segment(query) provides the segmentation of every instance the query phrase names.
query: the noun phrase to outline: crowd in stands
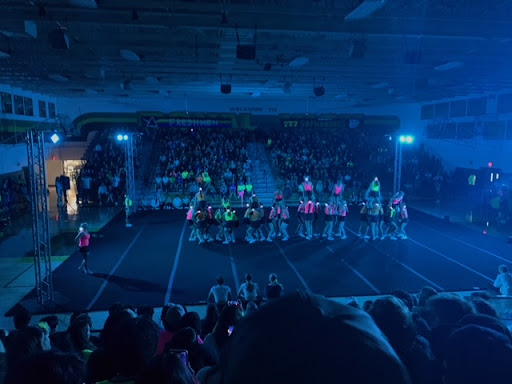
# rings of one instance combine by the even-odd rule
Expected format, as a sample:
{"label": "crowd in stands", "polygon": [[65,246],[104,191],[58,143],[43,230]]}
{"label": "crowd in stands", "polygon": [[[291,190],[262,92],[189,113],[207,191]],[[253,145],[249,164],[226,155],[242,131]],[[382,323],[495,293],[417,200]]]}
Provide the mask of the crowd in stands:
{"label": "crowd in stands", "polygon": [[247,147],[249,140],[249,132],[242,130],[228,130],[220,128],[203,128],[196,130],[188,128],[171,128],[160,131],[156,139],[164,145],[159,160],[158,170],[154,182],[156,194],[152,194],[152,201],[145,201],[143,205],[157,209],[164,206],[170,206],[175,196],[190,200],[196,195],[200,188],[204,189],[206,195],[210,197],[224,196],[230,194],[234,195],[238,185],[248,183],[251,175],[251,165],[248,160]]}
{"label": "crowd in stands", "polygon": [[6,352],[1,354],[6,384],[70,384],[93,383],[180,384],[342,383],[479,384],[512,382],[512,338],[509,327],[499,318],[487,292],[476,292],[466,297],[450,293],[438,293],[433,287],[425,287],[416,295],[399,289],[389,295],[360,303],[353,297],[343,304],[307,292],[296,292],[283,295],[284,291],[275,274],[271,274],[266,288],[262,292],[249,273],[235,296],[220,275],[208,295],[208,306],[205,317],[178,304],[167,304],[155,322],[155,310],[150,307],[137,308],[116,304],[110,308],[108,317],[98,335],[92,335],[93,323],[87,312],[74,313],[66,330],[59,327],[57,316],[45,316],[34,323],[29,312],[20,307],[14,316],[14,331],[2,331],[1,340]]}
{"label": "crowd in stands", "polygon": [[0,212],[11,212],[13,211],[18,212],[27,210],[30,205],[30,199],[28,186],[23,174],[20,173],[12,176],[5,176],[0,179]]}
{"label": "crowd in stands", "polygon": [[[394,152],[393,146],[379,133],[372,136],[362,130],[343,128],[334,131],[330,129],[305,129],[301,128],[274,130],[229,130],[222,128],[167,128],[159,130],[154,138],[162,147],[154,168],[151,192],[145,195],[142,202],[143,208],[172,208],[175,197],[184,207],[202,187],[209,198],[226,197],[236,199],[240,190],[251,184],[252,165],[247,152],[247,144],[253,139],[266,144],[271,165],[286,199],[297,193],[306,174],[313,182],[317,199],[323,202],[331,195],[335,182],[341,178],[349,192],[349,202],[362,202],[367,181],[378,175],[390,185],[386,188],[391,192],[391,179],[393,174]],[[97,201],[103,205],[120,203],[125,180],[124,155],[122,147],[113,137],[114,131],[106,130],[97,134],[85,156],[86,162],[79,176],[79,195],[82,202]],[[440,192],[448,178],[439,159],[429,154],[422,147],[416,151],[403,151],[402,181],[403,189],[410,195],[419,191],[439,199]]]}
{"label": "crowd in stands", "polygon": [[[118,142],[115,137],[116,131],[107,129],[99,132],[95,135],[84,155],[85,162],[76,179],[76,183],[78,190],[78,202],[83,205],[94,204],[102,206],[115,205],[124,203],[126,176],[125,151],[123,147],[124,142]],[[134,160],[136,170],[140,163],[138,152],[139,141],[135,141],[136,146]]]}
{"label": "crowd in stands", "polygon": [[365,169],[357,165],[357,159],[368,157],[369,153],[369,145],[366,136],[360,131],[348,129],[340,129],[335,132],[331,129],[309,129],[295,128],[290,130],[268,131],[267,136],[267,144],[273,167],[277,169],[280,178],[284,184],[283,190],[285,198],[288,198],[299,189],[305,175],[309,176],[314,183],[315,193],[318,199],[324,201],[326,197],[330,195],[337,180],[342,177],[347,187],[352,190],[358,195],[362,192],[361,187],[368,178]]}

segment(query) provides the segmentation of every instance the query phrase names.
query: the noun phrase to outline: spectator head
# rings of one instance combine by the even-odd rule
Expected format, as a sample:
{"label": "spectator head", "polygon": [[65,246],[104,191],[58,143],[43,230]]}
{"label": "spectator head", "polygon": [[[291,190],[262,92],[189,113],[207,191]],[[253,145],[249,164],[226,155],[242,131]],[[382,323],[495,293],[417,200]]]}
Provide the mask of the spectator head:
{"label": "spectator head", "polygon": [[252,275],[249,273],[248,272],[245,276],[246,281],[248,282],[252,281]]}
{"label": "spectator head", "polygon": [[181,317],[180,322],[180,329],[186,328],[189,327],[193,329],[198,334],[202,333],[201,332],[201,322],[200,315],[196,312],[191,311],[186,313]]}
{"label": "spectator head", "polygon": [[13,317],[13,321],[15,329],[19,330],[24,328],[28,326],[31,320],[32,316],[30,312],[26,309],[23,307],[19,306],[15,311]]}
{"label": "spectator head", "polygon": [[510,361],[512,361],[512,346],[509,339],[504,335],[491,329],[475,325],[467,325],[457,330],[450,335],[445,353],[445,368],[444,383],[449,384],[488,383],[503,383],[512,382],[512,372],[510,369]]}
{"label": "spectator head", "polygon": [[138,317],[146,317],[150,319],[152,319],[154,315],[154,308],[151,306],[142,306],[138,307],[136,312]]}
{"label": "spectator head", "polygon": [[40,319],[40,322],[44,322],[47,323],[50,328],[50,330],[51,334],[55,333],[57,329],[59,322],[58,317],[55,315],[48,315],[50,316],[46,316]]}
{"label": "spectator head", "polygon": [[166,330],[170,332],[176,332],[180,327],[181,318],[185,313],[182,306],[173,304],[167,309],[163,323]]}
{"label": "spectator head", "polygon": [[277,281],[277,274],[273,273],[272,272],[269,276],[269,282],[272,283],[276,283]]}
{"label": "spectator head", "polygon": [[512,343],[512,337],[511,333],[506,324],[505,324],[498,318],[478,313],[465,316],[458,324],[459,327],[472,324],[492,329],[497,332],[504,334]]}
{"label": "spectator head", "polygon": [[500,273],[507,273],[508,271],[508,269],[506,265],[503,264],[499,266],[498,269]]}
{"label": "spectator head", "polygon": [[68,332],[70,339],[75,351],[79,352],[85,349],[90,349],[91,345],[90,340],[90,326],[86,318],[82,317],[79,317],[72,322],[68,328]]}
{"label": "spectator head", "polygon": [[418,301],[418,306],[419,306],[423,307],[429,298],[438,294],[436,290],[430,286],[426,286],[421,289],[421,290],[419,294]]}
{"label": "spectator head", "polygon": [[154,356],[143,371],[138,379],[137,378],[136,384],[155,384],[159,383],[188,384],[195,384],[196,382],[191,371],[184,363],[179,355],[173,352],[168,352],[161,355]]}
{"label": "spectator head", "polygon": [[160,330],[154,322],[145,318],[130,318],[125,319],[120,325],[115,336],[117,342],[114,346],[112,351],[116,359],[116,366],[120,375],[129,377],[138,375],[154,355],[157,347],[160,334]]}
{"label": "spectator head", "polygon": [[311,294],[296,292],[266,305],[252,315],[243,319],[235,329],[227,344],[217,374],[222,377],[223,384],[247,384],[308,383],[391,383],[398,384],[410,382],[405,368],[382,333],[368,315],[360,310]]}
{"label": "spectator head", "polygon": [[223,285],[224,284],[224,280],[223,276],[218,276],[216,280],[218,281],[216,282],[220,285]]}
{"label": "spectator head", "polygon": [[391,292],[391,295],[401,300],[406,306],[409,310],[410,311],[412,311],[413,307],[414,307],[415,303],[414,297],[408,292],[404,290],[400,289],[399,290],[395,290]]}
{"label": "spectator head", "polygon": [[466,301],[457,294],[449,294],[445,293],[433,296],[428,299],[425,304],[422,311],[423,318],[427,321],[428,325],[433,328],[443,324],[455,324],[465,316],[474,313],[474,310],[470,303]]}
{"label": "spectator head", "polygon": [[487,301],[483,299],[479,298],[471,298],[470,301],[474,308],[476,313],[491,316],[497,318],[498,318],[498,315],[496,309]]}
{"label": "spectator head", "polygon": [[371,300],[366,300],[363,304],[363,310],[368,313],[371,308],[373,304],[373,301]]}
{"label": "spectator head", "polygon": [[14,331],[8,336],[7,351],[7,355],[6,353],[8,370],[16,366],[24,358],[35,353],[42,352],[44,343],[44,330],[39,327],[28,326],[19,330]]}
{"label": "spectator head", "polygon": [[77,320],[86,320],[90,328],[92,328],[92,319],[88,313],[84,311],[80,312],[75,312],[71,315],[70,320],[70,324],[71,324]]}
{"label": "spectator head", "polygon": [[369,313],[377,325],[387,337],[389,341],[397,353],[401,355],[409,348],[415,336],[411,313],[406,306],[403,301],[394,296],[389,296],[375,301],[369,311]]}
{"label": "spectator head", "polygon": [[13,380],[18,384],[45,384],[49,383],[60,384],[83,384],[85,376],[85,368],[84,361],[74,354],[55,352],[57,351],[48,351],[30,355],[23,359],[18,367],[12,375]]}

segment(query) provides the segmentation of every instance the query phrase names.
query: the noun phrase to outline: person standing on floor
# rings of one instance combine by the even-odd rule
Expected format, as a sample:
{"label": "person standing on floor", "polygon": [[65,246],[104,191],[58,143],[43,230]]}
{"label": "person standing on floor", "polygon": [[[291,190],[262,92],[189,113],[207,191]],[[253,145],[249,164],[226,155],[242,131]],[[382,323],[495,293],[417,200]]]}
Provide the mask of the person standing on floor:
{"label": "person standing on floor", "polygon": [[92,274],[92,271],[88,267],[89,246],[90,242],[90,238],[91,236],[88,231],[88,227],[87,223],[82,223],[79,228],[79,231],[75,239],[79,248],[79,252],[83,258],[82,262],[79,267],[78,270],[86,274]]}

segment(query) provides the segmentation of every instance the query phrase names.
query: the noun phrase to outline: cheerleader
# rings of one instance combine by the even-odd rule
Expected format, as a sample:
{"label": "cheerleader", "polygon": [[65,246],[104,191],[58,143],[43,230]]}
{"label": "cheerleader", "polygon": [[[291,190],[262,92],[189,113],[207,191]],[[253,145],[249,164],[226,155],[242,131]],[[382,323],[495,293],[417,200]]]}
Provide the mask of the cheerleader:
{"label": "cheerleader", "polygon": [[252,244],[258,240],[259,239],[261,222],[260,214],[260,210],[257,208],[252,208],[251,206],[249,213],[248,212],[249,224],[249,228],[248,233],[249,243]]}
{"label": "cheerleader", "polygon": [[237,193],[238,197],[240,200],[241,201],[240,206],[243,207],[244,203],[245,188],[245,184],[241,180],[238,184],[237,189]]}
{"label": "cheerleader", "polygon": [[304,181],[302,184],[304,193],[304,197],[310,199],[308,198],[314,199],[313,183],[310,180],[308,176],[306,176],[304,177]]}
{"label": "cheerleader", "polygon": [[315,209],[315,205],[312,200],[312,198],[309,198],[306,204],[305,203],[304,213],[306,229],[306,238],[307,240],[311,240],[313,236],[313,221]]}
{"label": "cheerleader", "polygon": [[214,218],[214,225],[218,227],[218,231],[216,235],[216,240],[221,241],[225,240],[224,239],[224,232],[223,217],[223,213],[224,213],[226,209],[224,208],[218,208],[215,213]]}
{"label": "cheerleader", "polygon": [[337,216],[338,228],[337,232],[335,236],[340,237],[342,238],[340,239],[345,239],[347,238],[346,233],[344,228],[345,224],[345,220],[348,213],[348,207],[347,203],[344,199],[343,201],[342,201],[336,206],[337,210]]}
{"label": "cheerleader", "polygon": [[362,238],[369,238],[368,233],[369,226],[368,223],[368,209],[365,202],[364,204],[364,201],[361,209],[360,212],[360,224],[358,232],[358,236]]}
{"label": "cheerleader", "polygon": [[298,233],[300,237],[305,237],[307,236],[303,233],[306,231],[305,214],[305,203],[304,198],[300,198],[300,203],[297,210],[297,214],[298,224],[297,228],[295,232]]}
{"label": "cheerleader", "polygon": [[380,182],[378,178],[379,177],[375,177],[370,184],[370,185],[365,194],[365,200],[367,201],[373,198],[374,199],[378,199],[379,203],[382,200],[380,190]]}
{"label": "cheerleader", "polygon": [[345,186],[341,178],[339,178],[337,182],[335,184],[333,188],[332,194],[332,198],[334,198],[335,203],[338,204],[340,203],[343,196],[342,197],[345,187]]}
{"label": "cheerleader", "polygon": [[287,241],[289,240],[289,236],[287,230],[287,229],[289,225],[289,221],[290,215],[289,210],[287,206],[286,205],[281,214],[281,221],[280,228],[281,232],[283,235],[282,241]]}
{"label": "cheerleader", "polygon": [[199,245],[204,243],[206,239],[207,221],[207,217],[206,212],[205,212],[200,209],[198,209],[194,215],[194,219],[196,227],[196,235],[199,241]]}
{"label": "cheerleader", "polygon": [[197,227],[195,226],[194,219],[194,207],[190,206],[188,211],[187,212],[186,219],[188,223],[189,228],[191,229],[191,233],[189,239],[189,241],[196,241],[197,239]]}
{"label": "cheerleader", "polygon": [[399,205],[398,230],[398,236],[402,238],[403,239],[408,239],[407,235],[405,231],[405,227],[407,226],[409,218],[408,217],[408,213],[407,208],[405,203],[404,203],[402,199]]}
{"label": "cheerleader", "polygon": [[371,237],[372,240],[376,240],[378,238],[378,233],[379,215],[381,207],[377,198],[373,198],[368,201],[367,208],[367,213],[368,221],[370,225]]}
{"label": "cheerleader", "polygon": [[223,216],[224,222],[224,236],[225,242],[224,240],[223,244],[229,244],[230,242],[235,243],[235,236],[234,234],[235,224],[238,219],[236,215],[235,211],[230,208],[227,208],[226,211]]}
{"label": "cheerleader", "polygon": [[277,213],[276,204],[273,204],[268,217],[268,224],[270,228],[270,230],[268,235],[266,239],[268,242],[272,242],[274,237],[276,236],[277,228],[276,229],[277,219]]}
{"label": "cheerleader", "polygon": [[330,203],[326,203],[324,209],[324,217],[325,225],[323,230],[322,237],[327,237],[327,239],[331,241],[335,239],[332,236],[333,223],[334,219],[334,206],[333,201],[332,199]]}

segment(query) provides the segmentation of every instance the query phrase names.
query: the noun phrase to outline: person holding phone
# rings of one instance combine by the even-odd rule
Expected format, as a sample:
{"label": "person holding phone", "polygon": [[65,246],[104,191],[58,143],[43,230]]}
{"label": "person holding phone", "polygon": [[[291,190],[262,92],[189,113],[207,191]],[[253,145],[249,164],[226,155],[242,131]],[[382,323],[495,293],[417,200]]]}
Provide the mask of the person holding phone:
{"label": "person holding phone", "polygon": [[78,270],[85,274],[92,274],[92,271],[88,267],[88,261],[90,238],[91,236],[88,231],[88,227],[87,223],[81,223],[79,229],[79,231],[75,239],[79,248],[79,252],[83,258],[82,262],[79,267]]}

